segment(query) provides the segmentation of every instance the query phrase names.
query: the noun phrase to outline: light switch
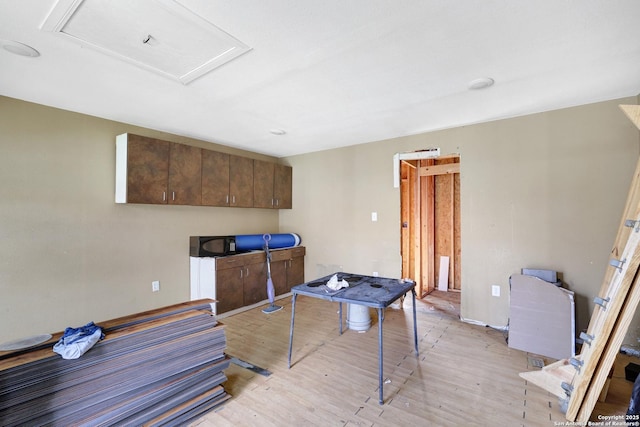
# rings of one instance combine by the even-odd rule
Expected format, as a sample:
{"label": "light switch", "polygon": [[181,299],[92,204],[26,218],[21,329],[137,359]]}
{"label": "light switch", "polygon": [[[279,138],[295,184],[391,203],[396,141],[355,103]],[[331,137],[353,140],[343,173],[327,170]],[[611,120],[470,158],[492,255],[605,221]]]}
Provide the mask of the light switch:
{"label": "light switch", "polygon": [[372,212],[371,215],[371,220],[374,222],[378,220],[377,213],[378,212]]}

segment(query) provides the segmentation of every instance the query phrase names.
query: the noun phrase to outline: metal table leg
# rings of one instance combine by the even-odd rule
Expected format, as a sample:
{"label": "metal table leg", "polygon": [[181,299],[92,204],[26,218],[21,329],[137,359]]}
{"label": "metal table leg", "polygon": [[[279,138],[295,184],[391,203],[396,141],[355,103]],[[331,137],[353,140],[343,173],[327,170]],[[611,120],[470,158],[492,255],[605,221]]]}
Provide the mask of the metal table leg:
{"label": "metal table leg", "polygon": [[342,302],[339,302],[339,334],[342,335],[343,331],[342,312]]}
{"label": "metal table leg", "polygon": [[414,287],[410,290],[412,291],[413,313],[414,335],[414,342],[416,354],[417,357],[419,355],[418,344],[417,330],[416,315],[416,292]]}
{"label": "metal table leg", "polygon": [[289,347],[288,356],[288,367],[290,370],[291,364],[292,342],[293,338],[294,325],[295,309],[295,305],[297,294],[294,293],[292,296],[291,322],[290,327]]}
{"label": "metal table leg", "polygon": [[383,403],[383,326],[382,326],[384,319],[384,308],[377,308],[378,316],[378,327],[379,349],[379,404],[382,405]]}

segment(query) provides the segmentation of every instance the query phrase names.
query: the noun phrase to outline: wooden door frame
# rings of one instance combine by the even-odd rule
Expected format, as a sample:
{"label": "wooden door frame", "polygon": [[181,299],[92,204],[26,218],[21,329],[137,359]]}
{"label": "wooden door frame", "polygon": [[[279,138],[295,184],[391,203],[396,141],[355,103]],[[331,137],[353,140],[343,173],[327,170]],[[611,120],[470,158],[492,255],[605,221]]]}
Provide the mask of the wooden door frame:
{"label": "wooden door frame", "polygon": [[420,270],[421,268],[420,233],[415,230],[415,225],[419,223],[418,201],[419,181],[417,178],[417,161],[406,160],[402,160],[400,164],[401,215],[400,234],[401,243],[402,275],[403,278],[410,278],[418,283],[417,295],[422,298],[423,292],[421,287],[422,281],[415,279],[421,276]]}
{"label": "wooden door frame", "polygon": [[[409,153],[405,153],[397,168],[400,197],[401,220],[400,229],[402,268],[402,275],[417,281],[417,292],[420,299],[437,288],[436,276],[439,268],[436,264],[436,213],[436,176],[451,175],[446,181],[446,186],[449,190],[451,199],[450,216],[447,220],[449,224],[444,239],[441,234],[438,239],[448,241],[451,253],[449,271],[449,290],[459,291],[461,287],[460,270],[460,222],[459,201],[456,209],[454,199],[459,200],[459,177],[460,165],[459,154],[439,156],[439,149],[437,155],[424,158],[424,152],[417,152],[419,157],[410,160]],[[437,161],[444,162],[436,165]]]}

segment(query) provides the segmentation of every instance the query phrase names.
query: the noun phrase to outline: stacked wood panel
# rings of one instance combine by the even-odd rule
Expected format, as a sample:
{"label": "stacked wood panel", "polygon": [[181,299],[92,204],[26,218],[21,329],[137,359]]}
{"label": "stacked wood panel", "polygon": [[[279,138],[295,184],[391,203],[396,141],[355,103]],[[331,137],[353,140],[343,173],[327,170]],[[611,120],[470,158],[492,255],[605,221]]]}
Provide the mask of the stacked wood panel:
{"label": "stacked wood panel", "polygon": [[65,360],[52,351],[52,347],[62,334],[58,333],[48,342],[25,351],[0,352],[0,426],[41,425],[67,426],[72,425],[182,425],[221,404],[229,398],[222,385],[226,378],[223,371],[229,366],[229,359],[225,356],[226,340],[224,326],[216,321],[211,308],[212,300],[199,300],[167,307],[100,323],[106,337],[78,359]]}

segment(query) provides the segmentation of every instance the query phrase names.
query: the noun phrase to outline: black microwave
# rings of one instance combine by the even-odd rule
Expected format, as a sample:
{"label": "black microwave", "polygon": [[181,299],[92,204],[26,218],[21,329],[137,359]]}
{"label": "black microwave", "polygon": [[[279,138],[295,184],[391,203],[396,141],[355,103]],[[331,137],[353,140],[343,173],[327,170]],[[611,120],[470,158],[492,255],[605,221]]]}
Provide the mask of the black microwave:
{"label": "black microwave", "polygon": [[236,248],[235,236],[190,236],[190,256],[195,257],[211,257],[231,255],[239,253]]}

